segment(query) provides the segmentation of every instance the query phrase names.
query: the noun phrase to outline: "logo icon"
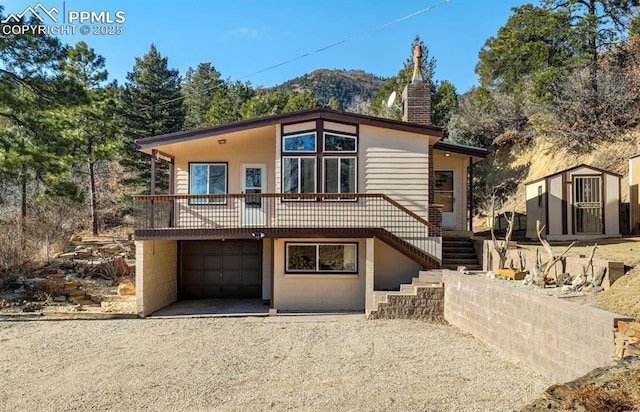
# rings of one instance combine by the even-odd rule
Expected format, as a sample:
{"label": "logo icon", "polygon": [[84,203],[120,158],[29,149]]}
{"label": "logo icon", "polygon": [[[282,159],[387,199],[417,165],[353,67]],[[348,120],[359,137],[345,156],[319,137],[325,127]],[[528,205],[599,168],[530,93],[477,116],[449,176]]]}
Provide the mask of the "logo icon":
{"label": "logo icon", "polygon": [[45,15],[51,19],[55,23],[57,23],[57,19],[54,14],[58,14],[59,10],[55,6],[50,9],[48,9],[39,2],[36,6],[33,7],[29,6],[22,12],[18,14],[12,13],[8,15],[6,19],[5,19],[0,22],[4,24],[9,23],[18,23],[30,12],[40,23],[44,23],[45,21],[41,14]]}

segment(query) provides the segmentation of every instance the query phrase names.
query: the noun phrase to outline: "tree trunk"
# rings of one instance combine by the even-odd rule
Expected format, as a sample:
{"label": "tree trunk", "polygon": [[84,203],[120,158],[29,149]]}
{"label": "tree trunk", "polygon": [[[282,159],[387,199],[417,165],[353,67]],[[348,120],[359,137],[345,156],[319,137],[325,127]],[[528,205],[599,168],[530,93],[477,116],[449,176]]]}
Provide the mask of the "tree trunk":
{"label": "tree trunk", "polygon": [[21,250],[25,251],[26,247],[26,227],[27,205],[27,175],[26,168],[23,164],[20,180],[21,188],[21,208],[20,231],[20,236]]}
{"label": "tree trunk", "polygon": [[97,197],[95,177],[95,167],[94,162],[89,162],[90,191],[90,196],[92,224],[92,232],[94,236],[97,236],[99,231],[98,219],[97,208]]}
{"label": "tree trunk", "polygon": [[599,109],[598,82],[597,74],[598,70],[598,50],[597,46],[598,24],[598,19],[596,7],[596,0],[590,0],[588,6],[588,15],[589,21],[588,48],[591,54],[591,60],[589,69],[589,73],[591,90],[591,109],[596,121],[599,121]]}

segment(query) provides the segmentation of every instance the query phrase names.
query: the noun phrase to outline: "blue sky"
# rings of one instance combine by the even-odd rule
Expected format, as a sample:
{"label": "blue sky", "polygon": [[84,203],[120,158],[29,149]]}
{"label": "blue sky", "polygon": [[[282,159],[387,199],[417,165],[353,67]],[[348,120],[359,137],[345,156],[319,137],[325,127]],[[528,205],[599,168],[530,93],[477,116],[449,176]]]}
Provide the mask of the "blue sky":
{"label": "blue sky", "polygon": [[[107,11],[114,15],[116,11],[124,11],[126,16],[121,35],[61,35],[61,39],[71,45],[83,39],[106,59],[109,77],[123,83],[127,72],[131,70],[135,57],[143,56],[154,42],[162,55],[169,58],[169,65],[184,74],[188,68],[202,62],[211,62],[224,78],[251,82],[254,86],[272,86],[320,68],[337,69],[359,69],[383,77],[395,75],[410,54],[410,44],[416,33],[420,36],[437,62],[435,80],[450,80],[461,94],[478,82],[474,70],[479,50],[487,38],[494,35],[510,16],[512,7],[524,4],[526,0],[418,0],[393,1],[369,0],[329,0],[310,2],[289,0],[249,1],[211,1],[183,0],[170,2],[145,0],[65,0],[41,0],[42,5],[50,9],[55,6],[61,11]],[[35,6],[39,0],[0,0],[5,15],[22,12],[27,6]],[[261,73],[257,72],[327,46],[351,38],[341,44]],[[433,5],[429,10],[375,31],[369,31]]]}

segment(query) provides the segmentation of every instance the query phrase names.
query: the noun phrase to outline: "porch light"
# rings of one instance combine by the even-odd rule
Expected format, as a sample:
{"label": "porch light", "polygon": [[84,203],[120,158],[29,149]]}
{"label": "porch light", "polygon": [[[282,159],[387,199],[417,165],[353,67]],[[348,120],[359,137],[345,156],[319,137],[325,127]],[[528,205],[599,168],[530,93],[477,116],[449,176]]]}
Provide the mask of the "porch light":
{"label": "porch light", "polygon": [[452,156],[451,155],[451,153],[449,152],[445,152],[445,156],[448,157]]}
{"label": "porch light", "polygon": [[258,232],[253,232],[251,233],[252,237],[253,237],[257,240],[263,239],[265,237],[265,233],[260,231],[256,231]]}
{"label": "porch light", "polygon": [[223,145],[227,143],[227,140],[225,139],[220,139],[216,142],[218,142],[218,144]]}

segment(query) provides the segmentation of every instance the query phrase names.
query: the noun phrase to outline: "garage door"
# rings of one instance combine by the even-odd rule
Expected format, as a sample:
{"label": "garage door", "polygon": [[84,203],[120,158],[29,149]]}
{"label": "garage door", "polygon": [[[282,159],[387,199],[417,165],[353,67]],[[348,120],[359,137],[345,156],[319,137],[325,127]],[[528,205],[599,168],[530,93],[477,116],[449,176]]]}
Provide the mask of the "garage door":
{"label": "garage door", "polygon": [[180,299],[261,299],[262,261],[262,242],[253,240],[227,240],[225,241],[181,241],[180,286]]}

